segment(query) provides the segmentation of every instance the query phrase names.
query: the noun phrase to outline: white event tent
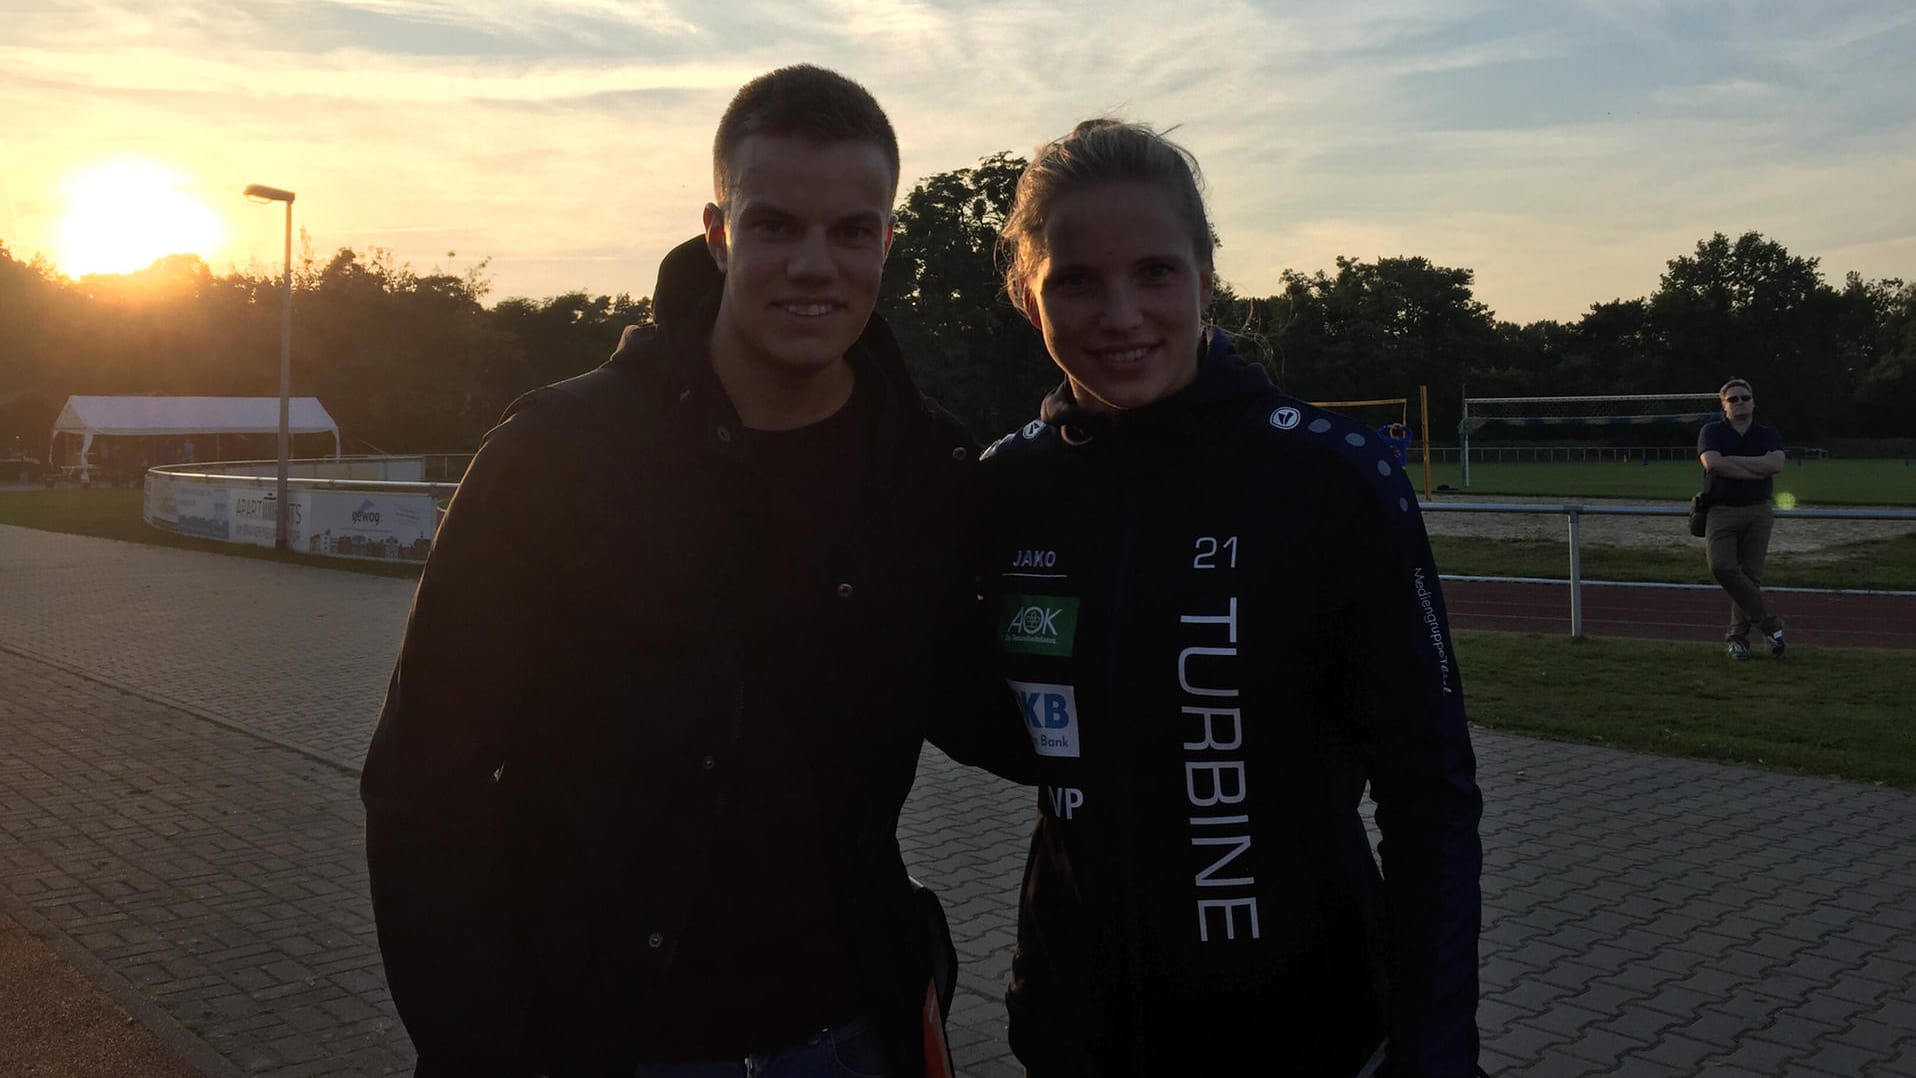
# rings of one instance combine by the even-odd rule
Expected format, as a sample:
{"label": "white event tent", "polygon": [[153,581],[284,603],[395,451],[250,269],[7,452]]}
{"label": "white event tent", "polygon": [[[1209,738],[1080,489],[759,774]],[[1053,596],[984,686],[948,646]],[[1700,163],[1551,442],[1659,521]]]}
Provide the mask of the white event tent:
{"label": "white event tent", "polygon": [[[96,436],[177,436],[234,434],[276,434],[279,429],[279,397],[81,396],[70,396],[53,425],[53,445],[62,434],[80,435],[82,470]],[[334,457],[340,455],[339,427],[316,397],[294,397],[289,400],[289,434],[332,433],[335,442]],[[56,460],[50,444],[49,461]]]}

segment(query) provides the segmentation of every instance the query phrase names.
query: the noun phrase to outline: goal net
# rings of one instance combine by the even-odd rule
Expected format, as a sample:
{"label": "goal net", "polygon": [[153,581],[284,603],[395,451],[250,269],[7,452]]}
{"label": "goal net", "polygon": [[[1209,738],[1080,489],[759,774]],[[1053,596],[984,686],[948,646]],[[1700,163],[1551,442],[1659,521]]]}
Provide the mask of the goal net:
{"label": "goal net", "polygon": [[1573,427],[1607,428],[1697,425],[1720,415],[1717,395],[1713,392],[1698,393],[1533,397],[1465,398],[1458,430],[1462,484],[1469,487],[1471,459],[1470,444],[1473,435],[1489,427],[1520,428],[1554,432]]}

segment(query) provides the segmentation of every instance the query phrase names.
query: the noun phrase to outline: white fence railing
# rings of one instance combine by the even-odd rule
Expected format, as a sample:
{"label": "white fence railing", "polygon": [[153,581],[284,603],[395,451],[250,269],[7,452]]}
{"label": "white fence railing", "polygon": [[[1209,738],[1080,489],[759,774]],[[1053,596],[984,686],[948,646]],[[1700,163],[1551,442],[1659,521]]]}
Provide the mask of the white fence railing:
{"label": "white fence railing", "polygon": [[[443,503],[451,497],[470,455],[417,455],[292,461],[288,469],[292,550],[328,556],[421,562],[429,551]],[[276,494],[275,461],[242,461],[159,466],[147,470],[143,516],[153,526],[197,537],[275,546]],[[1686,516],[1687,507],[1667,505],[1557,504],[1424,500],[1421,512],[1564,515],[1568,528],[1571,635],[1582,637],[1581,519],[1585,516]],[[1916,522],[1916,509],[1809,509],[1775,509],[1776,517]]]}
{"label": "white fence railing", "polygon": [[[1506,463],[1641,463],[1647,460],[1695,462],[1697,455],[1694,445],[1628,446],[1535,445],[1490,445],[1474,444],[1468,448],[1471,466]],[[1453,464],[1460,461],[1463,450],[1455,446],[1431,446],[1432,463]],[[1786,447],[1786,451],[1791,460],[1826,459],[1829,453],[1819,447]]]}
{"label": "white fence railing", "polygon": [[[1570,613],[1572,637],[1582,637],[1582,601],[1581,522],[1583,516],[1688,516],[1687,506],[1649,505],[1607,505],[1426,501],[1420,505],[1421,512],[1466,512],[1540,514],[1561,514],[1566,517],[1568,529]],[[1776,518],[1908,521],[1916,524],[1916,510],[1844,508],[1840,509],[1798,509],[1774,509]]]}

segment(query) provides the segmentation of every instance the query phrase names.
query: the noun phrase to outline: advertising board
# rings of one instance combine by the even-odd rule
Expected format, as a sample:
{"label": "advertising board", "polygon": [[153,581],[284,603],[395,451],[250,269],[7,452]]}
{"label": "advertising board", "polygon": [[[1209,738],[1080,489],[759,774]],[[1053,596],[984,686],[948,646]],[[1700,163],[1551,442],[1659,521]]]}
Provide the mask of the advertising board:
{"label": "advertising board", "polygon": [[345,490],[316,490],[303,492],[307,500],[305,522],[299,550],[327,556],[422,562],[430,549],[437,515],[432,495],[421,493],[379,493]]}
{"label": "advertising board", "polygon": [[[306,488],[294,484],[289,491],[289,549],[305,554],[377,560],[424,562],[443,511],[437,494],[428,488],[410,490]],[[242,479],[170,475],[156,469],[145,476],[142,515],[150,525],[181,534],[272,548],[277,536],[277,495],[273,485],[249,483]]]}
{"label": "advertising board", "polygon": [[[277,496],[272,488],[236,488],[232,492],[232,540],[265,547],[274,547],[277,535]],[[303,545],[303,520],[306,514],[308,492],[289,489],[289,548],[299,550]]]}
{"label": "advertising board", "polygon": [[176,481],[171,483],[171,501],[174,514],[170,529],[179,533],[208,539],[227,540],[231,538],[231,498],[229,489],[223,486]]}

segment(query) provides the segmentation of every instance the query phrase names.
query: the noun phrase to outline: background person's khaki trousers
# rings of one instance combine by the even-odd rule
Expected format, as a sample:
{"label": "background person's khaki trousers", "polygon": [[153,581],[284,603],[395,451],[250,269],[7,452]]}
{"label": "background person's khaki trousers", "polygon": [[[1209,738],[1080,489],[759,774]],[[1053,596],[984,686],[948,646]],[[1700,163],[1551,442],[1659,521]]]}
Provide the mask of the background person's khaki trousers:
{"label": "background person's khaki trousers", "polygon": [[1746,642],[1753,623],[1766,635],[1781,627],[1781,620],[1767,609],[1760,586],[1762,572],[1774,521],[1772,509],[1767,503],[1747,506],[1712,505],[1708,510],[1706,533],[1708,564],[1716,580],[1732,599],[1731,622],[1725,640]]}

